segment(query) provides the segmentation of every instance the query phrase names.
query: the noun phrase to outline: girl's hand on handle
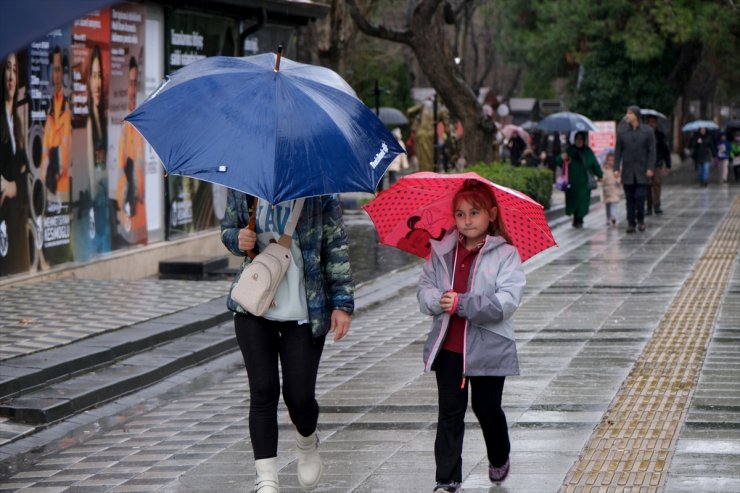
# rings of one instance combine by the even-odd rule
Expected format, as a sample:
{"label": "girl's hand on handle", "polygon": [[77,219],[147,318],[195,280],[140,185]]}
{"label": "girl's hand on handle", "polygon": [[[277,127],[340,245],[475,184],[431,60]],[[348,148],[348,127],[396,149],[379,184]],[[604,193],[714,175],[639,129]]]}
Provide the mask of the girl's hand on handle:
{"label": "girl's hand on handle", "polygon": [[351,317],[348,313],[338,309],[334,309],[331,316],[331,324],[329,332],[333,333],[334,335],[333,341],[335,342],[340,340],[348,333],[351,322]]}
{"label": "girl's hand on handle", "polygon": [[243,228],[239,230],[238,237],[238,246],[240,250],[246,252],[250,250],[254,249],[257,240],[257,236],[256,232],[251,230],[247,228]]}
{"label": "girl's hand on handle", "polygon": [[440,299],[440,307],[446,312],[450,313],[452,309],[456,303],[457,294],[453,291],[446,291]]}

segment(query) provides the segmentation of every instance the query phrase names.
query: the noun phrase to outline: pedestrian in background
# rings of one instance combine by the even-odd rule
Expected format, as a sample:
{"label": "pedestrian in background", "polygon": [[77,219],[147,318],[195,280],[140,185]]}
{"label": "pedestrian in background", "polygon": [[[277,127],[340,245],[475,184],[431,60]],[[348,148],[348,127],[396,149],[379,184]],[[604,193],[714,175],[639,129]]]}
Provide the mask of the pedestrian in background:
{"label": "pedestrian in background", "polygon": [[544,134],[539,141],[538,152],[541,161],[546,163],[547,167],[552,171],[554,181],[557,174],[558,159],[561,154],[560,134],[556,132],[549,132],[551,133]]}
{"label": "pedestrian in background", "polygon": [[727,183],[728,173],[728,168],[731,143],[727,140],[727,136],[725,132],[719,134],[719,141],[717,145],[717,157],[720,174],[720,183]]}
{"label": "pedestrian in background", "polygon": [[606,226],[616,226],[617,222],[617,218],[616,220],[618,204],[621,198],[621,185],[615,175],[614,168],[614,153],[610,150],[606,155],[602,172],[602,201],[604,202],[606,211]]}
{"label": "pedestrian in background", "polygon": [[636,230],[645,231],[646,227],[644,222],[646,193],[654,173],[656,157],[655,135],[652,129],[640,123],[641,112],[638,106],[632,105],[627,109],[626,117],[628,124],[624,129],[618,132],[615,150],[615,176],[621,180],[625,196],[628,226],[626,232],[634,234]]}
{"label": "pedestrian in background", "polygon": [[436,466],[436,493],[452,493],[460,491],[462,479],[462,452],[469,384],[473,410],[480,424],[486,446],[489,465],[489,479],[493,482],[503,481],[509,473],[510,444],[506,419],[501,403],[505,376],[519,374],[512,316],[520,303],[525,283],[525,277],[519,255],[504,228],[493,193],[486,185],[476,180],[468,180],[454,197],[452,212],[456,226],[441,241],[431,240],[432,251],[423,268],[417,293],[421,312],[433,316],[432,326],[424,348],[425,371],[434,370],[437,382],[439,411],[434,451]]}
{"label": "pedestrian in background", "polygon": [[732,164],[733,170],[734,179],[736,183],[740,181],[740,131],[736,131],[733,138],[732,142],[730,146],[730,159]]}
{"label": "pedestrian in background", "polygon": [[584,220],[590,209],[591,191],[589,174],[601,178],[602,172],[594,153],[587,144],[587,132],[576,132],[573,136],[573,143],[567,147],[566,151],[561,158],[562,164],[567,160],[568,187],[565,193],[565,214],[573,216],[572,227],[582,229]]}
{"label": "pedestrian in background", "polygon": [[[277,290],[273,306],[262,316],[255,316],[246,311],[229,296],[227,306],[234,313],[235,335],[246,365],[250,396],[249,427],[257,474],[255,491],[259,493],[275,493],[279,491],[277,454],[278,444],[278,428],[277,413],[282,379],[283,398],[296,429],[294,434],[298,457],[298,481],[306,490],[318,486],[323,469],[318,450],[319,439],[317,433],[319,408],[315,395],[318,367],[327,334],[333,332],[335,342],[348,333],[354,308],[352,275],[349,264],[348,240],[343,224],[341,208],[335,196],[319,196],[305,199],[293,235],[290,265]],[[244,257],[239,275],[251,261],[245,252],[262,250],[281,235],[295,210],[296,200],[274,205],[259,201],[255,211],[256,231],[247,228],[255,202],[254,197],[229,189],[227,196],[227,206],[221,228],[222,243],[235,255]]]}
{"label": "pedestrian in background", "polygon": [[661,202],[662,188],[662,178],[670,172],[671,164],[671,160],[670,149],[668,145],[666,135],[657,126],[658,119],[654,114],[647,117],[647,125],[652,128],[655,134],[656,156],[655,168],[654,173],[650,180],[650,188],[647,193],[647,206],[646,215],[652,215],[653,211],[657,215],[662,214]]}
{"label": "pedestrian in background", "polygon": [[528,146],[524,139],[517,134],[515,132],[507,142],[506,145],[509,151],[510,161],[512,166],[521,166],[521,158],[523,153]]}
{"label": "pedestrian in background", "polygon": [[689,144],[692,158],[698,175],[698,179],[700,186],[707,186],[709,179],[709,167],[716,153],[714,140],[708,132],[707,128],[701,127],[692,137]]}
{"label": "pedestrian in background", "polygon": [[415,141],[414,143],[415,136],[413,130],[409,132],[409,136],[405,143],[405,147],[407,151],[408,161],[410,166],[413,171],[419,171],[418,162],[415,150]]}
{"label": "pedestrian in background", "polygon": [[[388,186],[392,185],[397,181],[400,170],[407,170],[409,167],[408,159],[406,153],[399,153],[391,163],[387,169],[388,182]],[[392,132],[398,143],[405,151],[406,147],[402,135],[401,128],[395,127]]]}

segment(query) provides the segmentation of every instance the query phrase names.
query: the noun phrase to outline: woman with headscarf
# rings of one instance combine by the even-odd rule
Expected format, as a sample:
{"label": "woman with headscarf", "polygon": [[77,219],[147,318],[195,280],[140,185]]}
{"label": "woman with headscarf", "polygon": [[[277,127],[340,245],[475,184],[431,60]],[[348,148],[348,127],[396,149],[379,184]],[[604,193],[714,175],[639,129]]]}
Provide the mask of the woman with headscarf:
{"label": "woman with headscarf", "polygon": [[582,228],[584,218],[588,214],[590,206],[591,190],[589,186],[589,173],[601,179],[603,174],[596,158],[593,152],[586,142],[587,132],[577,132],[573,137],[572,142],[561,156],[561,162],[567,160],[568,164],[567,174],[569,187],[566,191],[566,215],[573,216],[573,228]]}

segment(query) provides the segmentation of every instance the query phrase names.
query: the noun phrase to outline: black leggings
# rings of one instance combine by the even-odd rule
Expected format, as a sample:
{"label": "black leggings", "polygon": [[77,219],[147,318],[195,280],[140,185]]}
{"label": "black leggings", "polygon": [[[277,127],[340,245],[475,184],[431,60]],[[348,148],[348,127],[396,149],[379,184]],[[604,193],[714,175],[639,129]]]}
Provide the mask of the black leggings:
{"label": "black leggings", "polygon": [[248,376],[250,395],[249,429],[255,460],[277,457],[278,437],[277,408],[280,395],[280,377],[278,369],[278,358],[280,359],[283,381],[283,396],[292,421],[301,435],[309,436],[316,430],[319,412],[319,407],[315,397],[315,388],[319,363],[326,337],[313,338],[310,324],[298,324],[294,321],[278,322],[250,315],[235,314],[236,337],[243,356]]}
{"label": "black leggings", "polygon": [[463,364],[462,354],[441,349],[435,360],[434,365],[438,389],[439,412],[435,444],[436,480],[441,482],[462,481],[462,452],[465,423],[464,419],[468,402],[468,381],[471,387],[472,408],[481,426],[490,464],[498,468],[505,463],[510,454],[510,444],[506,419],[501,403],[505,377],[468,377],[465,387],[461,389]]}

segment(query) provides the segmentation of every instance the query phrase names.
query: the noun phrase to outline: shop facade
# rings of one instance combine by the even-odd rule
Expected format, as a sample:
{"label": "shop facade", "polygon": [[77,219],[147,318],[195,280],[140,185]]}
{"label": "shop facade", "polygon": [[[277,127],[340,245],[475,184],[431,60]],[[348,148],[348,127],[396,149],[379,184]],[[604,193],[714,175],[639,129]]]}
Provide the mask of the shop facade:
{"label": "shop facade", "polygon": [[123,124],[123,117],[155,90],[165,75],[199,59],[219,55],[238,56],[270,52],[283,45],[289,58],[294,53],[296,28],[327,13],[328,6],[304,1],[221,1],[115,3],[57,28],[7,56],[3,63],[3,100],[0,133],[0,279],[51,271],[66,265],[81,265],[134,248],[161,245],[216,229],[224,213],[226,188],[193,179],[165,175],[157,154],[129,124]]}

